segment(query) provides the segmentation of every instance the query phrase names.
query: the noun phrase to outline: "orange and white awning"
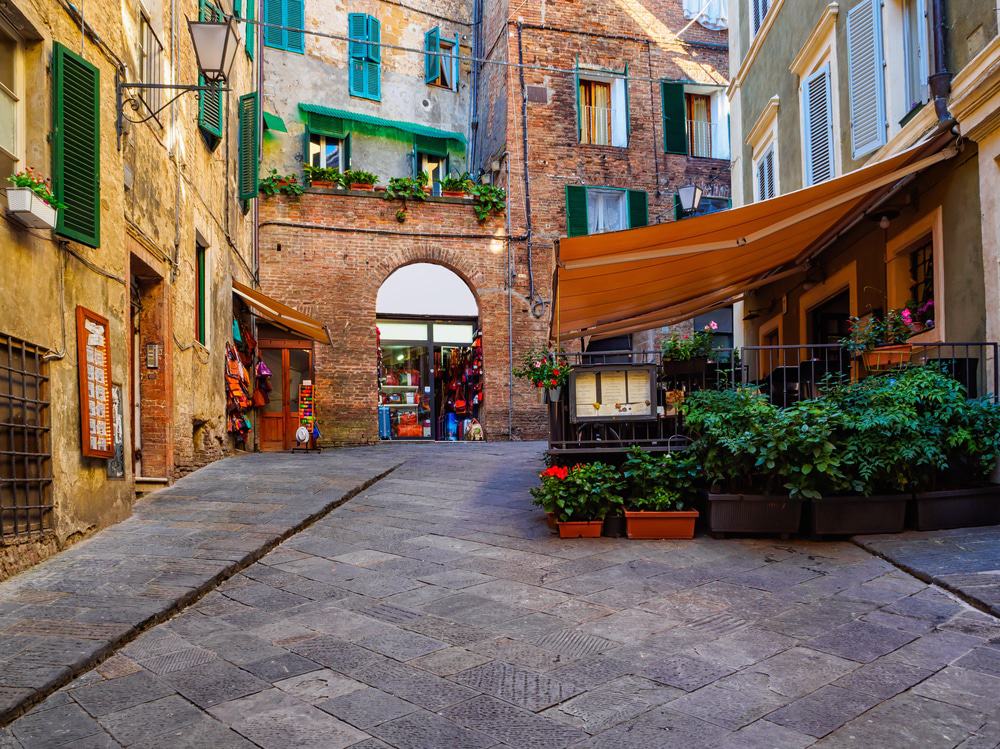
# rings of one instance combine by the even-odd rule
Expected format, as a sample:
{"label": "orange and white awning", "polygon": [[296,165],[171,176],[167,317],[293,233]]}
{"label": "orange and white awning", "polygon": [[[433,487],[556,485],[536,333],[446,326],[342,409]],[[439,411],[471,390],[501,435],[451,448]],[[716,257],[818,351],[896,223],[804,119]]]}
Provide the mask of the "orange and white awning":
{"label": "orange and white awning", "polygon": [[804,271],[811,251],[834,229],[862,212],[876,193],[890,188],[903,179],[956,154],[954,147],[935,151],[926,142],[900,154],[832,180],[765,201],[689,219],[610,233],[562,239],[559,243],[551,331],[553,338],[618,335],[671,324],[735,301],[749,289]]}

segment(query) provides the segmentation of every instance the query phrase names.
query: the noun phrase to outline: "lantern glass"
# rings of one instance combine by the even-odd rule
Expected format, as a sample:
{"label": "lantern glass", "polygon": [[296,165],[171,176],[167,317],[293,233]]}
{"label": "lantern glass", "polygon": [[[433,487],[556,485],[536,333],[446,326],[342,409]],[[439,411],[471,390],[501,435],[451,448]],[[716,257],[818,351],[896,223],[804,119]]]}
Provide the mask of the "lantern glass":
{"label": "lantern glass", "polygon": [[189,21],[189,29],[200,73],[207,82],[215,83],[227,80],[239,47],[239,37],[234,19],[230,17],[226,20],[212,21]]}
{"label": "lantern glass", "polygon": [[682,209],[686,212],[691,212],[698,209],[704,191],[699,187],[693,184],[689,184],[678,189],[678,194]]}

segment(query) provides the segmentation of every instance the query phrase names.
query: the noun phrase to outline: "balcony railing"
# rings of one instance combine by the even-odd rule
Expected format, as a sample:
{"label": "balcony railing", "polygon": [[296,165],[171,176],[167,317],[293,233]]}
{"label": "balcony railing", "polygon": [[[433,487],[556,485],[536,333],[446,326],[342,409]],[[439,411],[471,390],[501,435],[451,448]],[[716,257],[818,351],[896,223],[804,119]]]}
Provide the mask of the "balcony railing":
{"label": "balcony railing", "polygon": [[[824,388],[834,383],[860,379],[877,370],[855,357],[839,344],[804,344],[776,346],[749,346],[736,349],[717,349],[709,361],[689,363],[663,362],[659,351],[623,351],[566,354],[574,369],[617,364],[655,364],[657,373],[655,418],[647,420],[598,419],[572,420],[568,389],[550,408],[550,453],[621,453],[635,444],[651,451],[681,450],[690,442],[677,403],[689,392],[705,389],[722,389],[746,386],[755,388],[776,405],[784,407],[822,394]],[[936,363],[963,385],[969,397],[987,396],[1000,401],[1000,370],[997,365],[1000,344],[983,342],[915,343],[902,360],[886,360],[873,366],[900,366]]]}
{"label": "balcony railing", "polygon": [[687,120],[688,132],[688,150],[690,156],[702,158],[716,158],[729,159],[729,139],[728,126],[723,123],[715,123],[705,120]]}

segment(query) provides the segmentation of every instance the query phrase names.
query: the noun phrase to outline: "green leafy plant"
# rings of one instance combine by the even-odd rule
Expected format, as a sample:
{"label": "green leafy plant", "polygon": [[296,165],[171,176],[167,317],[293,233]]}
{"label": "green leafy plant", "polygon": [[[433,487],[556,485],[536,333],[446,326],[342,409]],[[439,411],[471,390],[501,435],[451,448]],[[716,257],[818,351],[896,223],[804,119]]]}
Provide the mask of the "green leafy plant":
{"label": "green leafy plant", "polygon": [[712,333],[718,329],[718,324],[713,321],[707,325],[700,331],[695,331],[690,334],[683,334],[673,333],[661,343],[661,350],[664,361],[687,361],[697,358],[708,358],[712,353],[713,337]]}
{"label": "green leafy plant", "polygon": [[658,511],[681,510],[692,505],[699,492],[703,474],[696,454],[692,451],[670,452],[655,456],[637,447],[632,447],[623,466],[623,476],[627,484],[629,497],[626,503],[629,509],[635,510]]}
{"label": "green leafy plant", "polygon": [[561,387],[567,383],[571,369],[568,360],[555,352],[542,349],[532,349],[523,356],[522,365],[513,370],[514,376],[531,381],[534,386],[550,388]]}
{"label": "green leafy plant", "polygon": [[417,177],[398,177],[390,178],[384,196],[385,200],[400,200],[404,202],[404,206],[406,200],[416,200],[423,201],[426,196],[424,189],[428,179],[426,173],[421,172]]}
{"label": "green leafy plant", "polygon": [[349,186],[353,184],[374,185],[378,183],[379,177],[375,174],[367,171],[350,169],[344,172],[344,176],[345,184]]}
{"label": "green leafy plant", "polygon": [[284,175],[280,175],[277,170],[272,168],[268,174],[260,180],[259,187],[260,191],[267,196],[273,196],[278,194],[282,194],[292,196],[297,196],[303,194],[304,190],[296,175],[292,174]]}
{"label": "green leafy plant", "polygon": [[850,327],[848,336],[841,340],[841,343],[850,354],[860,354],[881,346],[904,344],[911,336],[924,329],[925,324],[917,321],[913,312],[907,307],[899,309],[891,309],[881,318],[875,315],[865,318],[851,317],[849,321]]}
{"label": "green leafy plant", "polygon": [[307,163],[304,167],[304,173],[307,180],[311,183],[319,181],[332,182],[334,186],[341,187],[345,187],[345,174],[336,168],[330,167],[317,167]]}
{"label": "green leafy plant", "polygon": [[506,201],[507,195],[505,189],[489,184],[470,183],[467,191],[473,196],[473,209],[479,222],[483,223],[492,215],[498,215],[506,211]]}
{"label": "green leafy plant", "polygon": [[600,462],[576,464],[571,468],[554,466],[541,474],[543,485],[532,490],[535,501],[549,512],[553,512],[559,521],[589,521],[602,520],[607,514],[619,512],[624,503],[622,492],[624,485],[623,478],[616,467]]}
{"label": "green leafy plant", "polygon": [[18,172],[7,177],[7,181],[15,187],[28,189],[51,207],[59,209],[65,206],[57,200],[52,190],[50,179],[42,176],[29,167],[28,169]]}
{"label": "green leafy plant", "polygon": [[468,172],[465,172],[460,175],[448,175],[441,178],[440,183],[442,191],[468,193],[473,183],[473,182]]}

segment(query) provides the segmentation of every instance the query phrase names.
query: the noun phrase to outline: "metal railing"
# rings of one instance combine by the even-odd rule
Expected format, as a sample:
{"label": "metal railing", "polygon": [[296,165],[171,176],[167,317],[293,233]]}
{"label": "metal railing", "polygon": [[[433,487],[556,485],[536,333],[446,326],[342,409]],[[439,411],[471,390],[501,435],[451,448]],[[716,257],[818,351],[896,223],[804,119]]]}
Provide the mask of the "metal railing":
{"label": "metal railing", "polygon": [[704,158],[716,158],[729,159],[729,138],[728,127],[726,123],[715,123],[707,120],[689,119],[687,123],[689,144],[689,156]]}

